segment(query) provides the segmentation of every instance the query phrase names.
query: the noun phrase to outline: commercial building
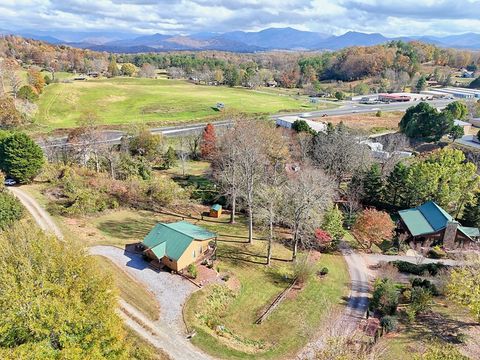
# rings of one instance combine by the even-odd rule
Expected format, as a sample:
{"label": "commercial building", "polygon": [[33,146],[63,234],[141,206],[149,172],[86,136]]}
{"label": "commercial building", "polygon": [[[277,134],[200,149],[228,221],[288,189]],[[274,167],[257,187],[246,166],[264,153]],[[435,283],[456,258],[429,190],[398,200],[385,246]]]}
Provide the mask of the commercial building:
{"label": "commercial building", "polygon": [[435,91],[445,93],[452,96],[456,98],[466,99],[470,99],[475,98],[475,94],[464,90],[468,90],[469,89],[457,88],[439,88]]}

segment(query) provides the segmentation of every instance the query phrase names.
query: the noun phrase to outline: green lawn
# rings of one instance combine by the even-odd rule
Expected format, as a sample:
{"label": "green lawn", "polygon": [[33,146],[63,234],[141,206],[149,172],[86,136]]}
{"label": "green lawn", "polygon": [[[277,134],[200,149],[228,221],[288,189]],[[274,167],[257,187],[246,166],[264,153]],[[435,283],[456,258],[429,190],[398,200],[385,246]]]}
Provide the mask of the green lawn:
{"label": "green lawn", "polygon": [[[241,283],[238,294],[228,302],[226,308],[217,313],[215,309],[215,285],[211,285],[193,294],[186,304],[186,322],[198,332],[191,342],[206,352],[216,357],[227,359],[257,359],[290,358],[299,350],[322,328],[322,324],[335,310],[343,307],[342,296],[347,295],[349,276],[342,256],[323,254],[315,266],[317,270],[324,266],[330,269],[329,275],[322,279],[314,274],[302,290],[294,292],[284,300],[265,322],[260,325],[254,323],[263,310],[289,283],[283,279],[285,275],[291,275],[291,263],[275,261],[270,268],[263,265],[223,258],[217,264],[222,271],[227,271]],[[230,248],[232,254],[238,254],[243,252],[264,253],[264,244],[257,240],[254,245],[228,245],[220,243],[219,253]],[[216,331],[207,325],[205,320],[219,312],[219,325],[224,331]],[[290,254],[289,250],[277,244],[274,250],[274,257],[288,258]]]}
{"label": "green lawn", "polygon": [[451,344],[457,347],[461,351],[470,356],[478,351],[477,342],[478,336],[477,323],[473,321],[466,308],[459,306],[444,298],[437,298],[431,312],[426,315],[421,317],[412,323],[406,321],[405,316],[401,317],[399,328],[397,332],[388,335],[380,340],[380,347],[385,348],[382,358],[386,360],[396,360],[401,358],[407,353],[413,354],[418,353],[422,353],[427,346],[433,343],[446,344]]}
{"label": "green lawn", "polygon": [[227,111],[255,114],[267,114],[293,110],[306,111],[314,109],[305,96],[297,98],[266,93],[240,88],[236,88],[195,85],[185,81],[162,79],[116,78],[112,79],[93,79],[68,83],[58,83],[47,86],[39,101],[39,110],[35,120],[38,126],[46,130],[74,127],[82,112],[86,110],[92,110],[96,111],[102,124],[111,125],[118,125],[139,122],[163,124],[191,121],[196,121],[223,116],[214,107],[217,102],[225,103]]}

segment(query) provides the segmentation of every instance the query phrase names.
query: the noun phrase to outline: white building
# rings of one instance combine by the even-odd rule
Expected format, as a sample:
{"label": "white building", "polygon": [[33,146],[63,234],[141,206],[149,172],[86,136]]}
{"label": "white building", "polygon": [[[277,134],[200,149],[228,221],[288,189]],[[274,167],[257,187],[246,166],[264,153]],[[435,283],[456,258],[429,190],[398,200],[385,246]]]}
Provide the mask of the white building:
{"label": "white building", "polygon": [[322,122],[318,122],[310,120],[297,116],[282,116],[284,117],[277,118],[276,123],[277,126],[289,129],[293,128],[292,127],[294,122],[298,120],[304,120],[310,127],[312,129],[317,132],[326,132],[327,126],[326,124]]}

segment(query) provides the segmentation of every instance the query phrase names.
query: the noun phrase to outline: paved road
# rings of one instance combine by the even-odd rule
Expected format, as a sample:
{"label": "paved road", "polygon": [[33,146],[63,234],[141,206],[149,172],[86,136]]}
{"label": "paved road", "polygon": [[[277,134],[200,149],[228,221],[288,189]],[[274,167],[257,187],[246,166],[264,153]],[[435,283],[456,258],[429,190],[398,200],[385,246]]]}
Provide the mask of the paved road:
{"label": "paved road", "polygon": [[[357,102],[349,101],[345,101],[342,106],[333,109],[329,109],[307,112],[298,113],[278,114],[273,115],[270,117],[275,119],[285,115],[297,115],[306,118],[318,118],[325,114],[329,116],[335,116],[362,113],[371,113],[380,110],[384,112],[400,111],[404,111],[410,107],[420,103],[418,102],[391,103],[385,104],[360,104]],[[431,106],[438,108],[442,108],[454,100],[433,100],[428,102]],[[324,120],[328,121],[328,117]]]}
{"label": "paved road", "polygon": [[[199,124],[194,124],[175,126],[152,128],[150,130],[152,134],[160,134],[168,137],[171,136],[187,135],[191,134],[200,133],[205,127],[207,123],[197,123]],[[99,144],[112,144],[110,145],[120,144],[122,139],[126,134],[125,132],[118,130],[103,130],[101,133],[100,139],[94,143]],[[67,136],[61,136],[59,137],[55,137],[49,138],[47,142],[43,139],[40,139],[36,142],[43,148],[62,147],[67,145]],[[231,124],[231,120],[215,121],[213,123],[217,128],[226,127]],[[72,145],[82,145],[80,144],[69,144]]]}
{"label": "paved road", "polygon": [[20,201],[31,215],[40,228],[46,232],[52,233],[59,239],[63,240],[63,236],[60,230],[48,213],[40,206],[36,200],[27,193],[18,187],[7,187]]}
{"label": "paved road", "polygon": [[[276,119],[282,116],[289,115],[294,115],[301,116],[308,119],[321,117],[323,115],[334,116],[358,113],[370,113],[380,110],[384,112],[399,111],[403,111],[419,102],[394,103],[386,104],[376,104],[368,105],[350,101],[346,101],[338,108],[299,113],[288,113],[276,114],[269,117],[272,119]],[[200,123],[198,124],[192,124],[175,126],[152,128],[149,130],[154,134],[161,134],[165,136],[177,136],[201,132],[207,123]],[[96,143],[120,144],[121,138],[127,134],[119,130],[103,130],[101,135],[102,140]],[[41,139],[37,143],[44,148],[66,146],[67,136],[63,136],[49,139],[48,143]],[[442,108],[454,100],[434,100],[429,102],[433,107]],[[227,127],[231,124],[231,120],[214,121],[213,124],[217,127]]]}

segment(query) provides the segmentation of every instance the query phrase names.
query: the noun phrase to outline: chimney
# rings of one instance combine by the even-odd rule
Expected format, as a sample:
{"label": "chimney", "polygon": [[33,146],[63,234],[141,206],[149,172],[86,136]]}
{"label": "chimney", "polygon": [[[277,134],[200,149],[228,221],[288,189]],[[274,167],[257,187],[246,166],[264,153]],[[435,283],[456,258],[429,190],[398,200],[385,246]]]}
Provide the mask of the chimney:
{"label": "chimney", "polygon": [[444,232],[443,243],[446,248],[448,248],[453,249],[455,246],[455,242],[457,230],[459,223],[455,221],[448,221]]}

